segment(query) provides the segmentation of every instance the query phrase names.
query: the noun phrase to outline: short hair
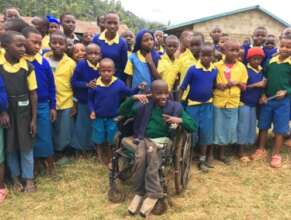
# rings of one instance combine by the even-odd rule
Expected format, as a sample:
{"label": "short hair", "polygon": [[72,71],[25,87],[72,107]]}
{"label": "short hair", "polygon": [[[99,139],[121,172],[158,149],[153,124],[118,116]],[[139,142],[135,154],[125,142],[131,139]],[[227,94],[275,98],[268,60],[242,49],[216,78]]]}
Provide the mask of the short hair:
{"label": "short hair", "polygon": [[50,34],[50,38],[52,38],[54,36],[60,36],[64,38],[66,41],[66,36],[65,35],[62,31],[58,30]]}
{"label": "short hair", "polygon": [[223,33],[221,37],[229,37],[229,34],[225,33]]}
{"label": "short hair", "polygon": [[104,17],[105,20],[105,14],[101,14],[103,15],[99,15],[97,18],[97,23],[99,23],[102,16],[103,17]]}
{"label": "short hair", "polygon": [[7,11],[13,9],[11,10],[16,10],[20,15],[20,9],[16,7],[12,6],[8,7],[6,7],[3,12],[4,15],[6,15]]}
{"label": "short hair", "polygon": [[208,47],[212,49],[214,53],[214,51],[215,49],[214,44],[209,42],[205,42],[201,47],[201,50],[199,51],[202,51],[202,49]]}
{"label": "short hair", "polygon": [[61,24],[65,16],[69,16],[67,15],[75,17],[73,13],[67,12],[65,12],[61,14],[60,19]]}
{"label": "short hair", "polygon": [[20,35],[22,36],[24,35],[18,32],[9,30],[10,31],[6,31],[1,37],[1,44],[4,46],[6,46],[12,42],[14,36]]}
{"label": "short hair", "polygon": [[179,40],[177,36],[175,35],[170,35],[166,37],[165,42],[167,42],[169,40],[176,40],[179,44]]}
{"label": "short hair", "polygon": [[117,15],[119,19],[119,14],[117,12],[113,11],[110,11],[106,13],[104,17],[105,21],[107,17],[107,16],[111,14]]}
{"label": "short hair", "polygon": [[180,35],[180,40],[184,39],[186,34],[191,33],[192,35],[192,30],[190,29],[186,29],[185,31],[184,29]]}
{"label": "short hair", "polygon": [[266,27],[262,26],[259,26],[255,28],[254,33],[259,30],[263,30],[263,31],[267,32],[267,31]]}
{"label": "short hair", "polygon": [[267,37],[271,37],[276,38],[274,34],[268,34]]}
{"label": "short hair", "polygon": [[5,22],[5,29],[7,30],[19,32],[22,32],[23,29],[29,26],[30,25],[26,23],[23,19],[19,18],[14,18],[16,19],[10,20]]}
{"label": "short hair", "polygon": [[110,62],[113,66],[114,69],[115,67],[115,65],[113,60],[109,58],[104,58],[102,59],[101,60],[99,65],[100,67],[102,63],[106,62]]}
{"label": "short hair", "polygon": [[24,28],[21,33],[27,38],[29,35],[30,34],[32,33],[41,35],[41,33],[35,28],[31,26],[27,26],[29,27]]}
{"label": "short hair", "polygon": [[200,36],[203,42],[205,41],[205,38],[203,33],[201,32],[193,32],[193,37],[196,36]]}

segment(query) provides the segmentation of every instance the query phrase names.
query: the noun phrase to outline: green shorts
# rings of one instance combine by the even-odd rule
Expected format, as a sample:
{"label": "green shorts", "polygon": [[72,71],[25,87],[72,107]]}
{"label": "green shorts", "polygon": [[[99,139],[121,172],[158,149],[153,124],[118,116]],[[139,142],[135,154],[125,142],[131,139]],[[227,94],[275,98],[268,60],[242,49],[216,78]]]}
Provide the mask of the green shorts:
{"label": "green shorts", "polygon": [[5,158],[4,143],[3,130],[4,129],[0,127],[0,164],[4,163]]}

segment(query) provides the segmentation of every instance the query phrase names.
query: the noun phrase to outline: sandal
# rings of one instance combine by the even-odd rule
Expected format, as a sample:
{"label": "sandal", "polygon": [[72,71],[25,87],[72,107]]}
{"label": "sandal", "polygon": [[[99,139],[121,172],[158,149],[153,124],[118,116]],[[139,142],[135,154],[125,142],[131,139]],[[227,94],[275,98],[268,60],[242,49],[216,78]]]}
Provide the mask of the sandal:
{"label": "sandal", "polygon": [[282,159],[280,155],[278,154],[274,154],[276,155],[273,155],[270,163],[271,167],[276,168],[280,168],[282,163]]}
{"label": "sandal", "polygon": [[3,203],[6,198],[8,194],[8,190],[5,188],[1,189],[0,190],[0,203],[1,205],[2,201]]}
{"label": "sandal", "polygon": [[258,148],[255,152],[255,153],[250,156],[250,159],[253,160],[257,160],[264,159],[267,155],[267,153],[265,149]]}
{"label": "sandal", "polygon": [[245,163],[250,162],[250,158],[247,156],[242,156],[239,158],[241,162]]}

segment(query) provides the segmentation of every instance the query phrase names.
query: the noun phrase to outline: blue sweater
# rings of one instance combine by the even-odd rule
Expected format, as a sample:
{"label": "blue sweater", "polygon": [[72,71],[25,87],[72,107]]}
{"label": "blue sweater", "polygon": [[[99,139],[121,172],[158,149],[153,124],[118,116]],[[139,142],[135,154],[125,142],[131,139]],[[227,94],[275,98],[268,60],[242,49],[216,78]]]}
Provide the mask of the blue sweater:
{"label": "blue sweater", "polygon": [[120,37],[119,39],[119,43],[117,44],[108,45],[104,40],[99,39],[99,34],[93,38],[93,43],[96,43],[101,49],[103,59],[104,58],[110,58],[114,61],[116,70],[116,76],[121,79],[123,80],[127,79],[125,77],[124,71],[127,61],[128,57],[127,52],[127,44],[124,38]]}
{"label": "blue sweater", "polygon": [[[243,103],[252,107],[254,107],[257,105],[260,98],[264,90],[265,89],[259,88],[248,88],[248,89],[242,92],[241,95],[241,100]],[[263,80],[263,71],[256,73],[253,69],[249,68],[247,68],[248,74],[248,78],[247,85],[248,85],[259,82]]]}
{"label": "blue sweater", "polygon": [[103,118],[111,118],[117,116],[121,98],[125,95],[132,95],[138,92],[138,89],[132,89],[128,88],[122,80],[118,79],[111,84],[112,85],[106,86],[99,86],[99,85],[94,89],[89,89],[89,98],[88,103],[90,111],[91,112],[95,112],[96,116],[96,117]]}
{"label": "blue sweater", "polygon": [[8,108],[8,99],[5,87],[4,81],[2,77],[0,77],[0,112],[6,112]]}
{"label": "blue sweater", "polygon": [[213,95],[213,90],[215,86],[216,79],[218,71],[215,67],[210,71],[206,71],[202,69],[191,66],[188,71],[184,80],[180,88],[185,91],[187,87],[190,86],[190,91],[188,97],[189,100],[200,102],[207,102]]}
{"label": "blue sweater", "polygon": [[48,62],[45,58],[42,58],[42,64],[35,60],[30,63],[34,66],[37,83],[37,90],[38,102],[41,103],[49,102],[51,110],[52,109],[56,109],[56,94],[55,83],[53,73],[50,66]]}
{"label": "blue sweater", "polygon": [[74,94],[78,101],[83,104],[87,104],[88,102],[88,87],[85,85],[91,81],[91,80],[96,79],[99,77],[99,72],[98,70],[94,70],[93,68],[89,66],[87,60],[81,60],[77,65],[74,72],[73,76],[71,80],[72,86],[74,90]]}

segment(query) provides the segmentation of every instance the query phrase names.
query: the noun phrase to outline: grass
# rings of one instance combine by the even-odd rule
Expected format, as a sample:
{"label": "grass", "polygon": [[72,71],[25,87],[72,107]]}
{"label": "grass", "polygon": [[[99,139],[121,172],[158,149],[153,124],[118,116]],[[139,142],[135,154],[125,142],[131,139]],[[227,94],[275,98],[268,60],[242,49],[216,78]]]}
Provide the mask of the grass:
{"label": "grass", "polygon": [[[183,219],[181,220],[204,219],[241,219],[245,220],[254,219],[291,219],[291,163],[289,155],[289,150],[285,149],[283,155],[283,166],[279,169],[273,169],[269,167],[268,161],[258,161],[247,164],[243,164],[235,160],[231,166],[225,166],[218,162],[215,163],[215,168],[209,174],[203,174],[197,170],[193,163],[193,167],[190,181],[186,191],[180,195],[171,197],[172,205],[164,216],[154,216],[150,219],[172,220]],[[39,177],[37,180],[38,192],[31,194],[16,193],[9,187],[9,197],[0,207],[0,219],[84,219],[108,220],[131,219],[142,219],[139,217],[130,217],[127,213],[127,205],[132,196],[129,186],[123,186],[127,194],[127,198],[126,202],[119,204],[110,203],[107,199],[108,181],[108,175],[106,167],[96,162],[94,158],[84,159],[81,158],[74,160],[64,166],[57,166],[57,173],[62,177],[59,181],[54,181],[46,177]]]}

